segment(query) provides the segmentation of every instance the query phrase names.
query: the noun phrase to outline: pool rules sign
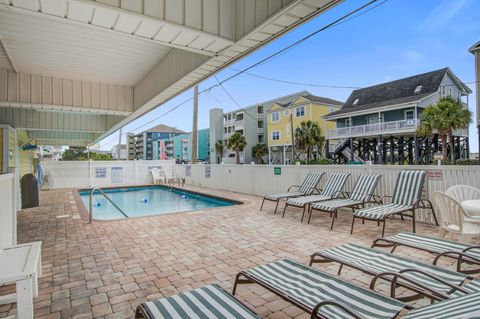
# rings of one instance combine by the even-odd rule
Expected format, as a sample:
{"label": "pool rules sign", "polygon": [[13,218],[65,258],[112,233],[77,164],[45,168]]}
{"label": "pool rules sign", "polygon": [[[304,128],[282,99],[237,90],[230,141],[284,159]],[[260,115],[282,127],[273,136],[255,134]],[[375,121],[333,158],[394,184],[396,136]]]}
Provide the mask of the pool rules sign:
{"label": "pool rules sign", "polygon": [[123,183],[123,167],[112,167],[111,170],[111,183]]}

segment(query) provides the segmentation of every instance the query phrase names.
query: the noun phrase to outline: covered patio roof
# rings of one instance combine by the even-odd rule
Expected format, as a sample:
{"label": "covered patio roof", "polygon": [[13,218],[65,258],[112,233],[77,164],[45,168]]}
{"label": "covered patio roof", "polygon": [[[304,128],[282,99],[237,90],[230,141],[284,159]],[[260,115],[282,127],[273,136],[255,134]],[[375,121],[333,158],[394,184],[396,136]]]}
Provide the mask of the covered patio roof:
{"label": "covered patio roof", "polygon": [[0,0],[0,123],[27,130],[30,137],[37,139],[37,144],[82,146],[94,143],[237,60],[292,29],[338,4],[343,0],[221,0],[131,0],[127,1],[113,0]]}

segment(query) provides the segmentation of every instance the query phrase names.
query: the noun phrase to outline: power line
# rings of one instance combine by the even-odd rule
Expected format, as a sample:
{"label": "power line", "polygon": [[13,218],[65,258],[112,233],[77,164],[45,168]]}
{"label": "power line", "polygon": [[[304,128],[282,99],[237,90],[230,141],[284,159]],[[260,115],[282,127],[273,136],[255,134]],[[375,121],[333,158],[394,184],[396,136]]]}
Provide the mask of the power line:
{"label": "power line", "polygon": [[223,90],[227,95],[240,109],[244,111],[244,113],[248,115],[250,117],[256,122],[258,121],[258,118],[253,117],[247,110],[240,105],[226,89],[220,82],[216,76],[214,76],[215,79]]}
{"label": "power line", "polygon": [[[310,38],[322,32],[339,24],[345,20],[349,21],[361,15],[360,14],[354,15],[379,0],[372,0],[367,3],[348,13],[337,19],[336,20],[298,40],[284,48],[249,66],[228,77],[221,81],[216,80],[218,83],[211,86],[210,87],[199,92],[201,94],[212,89],[212,88],[220,86],[225,90],[222,85],[224,83],[236,77],[241,74],[245,73],[249,70],[257,66],[265,63],[282,54],[286,52],[292,48],[304,42]],[[151,123],[159,119],[169,113],[175,110],[194,98],[190,98],[157,117],[142,125],[130,131],[134,131]],[[375,7],[375,8],[384,3],[390,0],[384,0],[384,1]],[[112,140],[104,144],[110,144],[113,140]],[[128,134],[125,133],[121,135]]]}

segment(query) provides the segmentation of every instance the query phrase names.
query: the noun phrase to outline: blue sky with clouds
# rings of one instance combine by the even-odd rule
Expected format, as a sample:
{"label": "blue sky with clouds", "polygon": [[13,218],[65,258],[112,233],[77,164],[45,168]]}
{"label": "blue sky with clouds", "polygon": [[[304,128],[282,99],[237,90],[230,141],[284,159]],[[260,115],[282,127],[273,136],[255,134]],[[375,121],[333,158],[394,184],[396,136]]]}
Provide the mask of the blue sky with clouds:
{"label": "blue sky with clouds", "polygon": [[[298,82],[338,86],[363,87],[449,66],[463,82],[475,82],[473,55],[468,52],[468,48],[480,40],[480,0],[388,0],[387,2],[356,18],[320,33],[278,57],[249,71],[258,75]],[[280,83],[243,74],[223,84],[226,89],[241,106],[246,106],[302,90],[308,90],[313,94],[343,101],[349,96],[351,89],[313,87]],[[215,75],[221,80],[235,73],[234,69],[245,68],[331,22],[348,12],[364,4],[366,0],[347,0],[338,6],[241,60]],[[226,111],[239,109],[222,89],[217,87],[200,95],[198,128],[207,128],[209,124],[209,109],[219,107]],[[191,101],[135,132],[139,132],[155,125],[162,123],[187,131],[191,131],[192,123],[191,117],[193,104]],[[123,128],[124,134],[161,115],[193,95],[193,90],[188,90]],[[118,131],[116,139],[113,134],[101,143],[102,148],[109,149],[118,142]],[[476,130],[472,125],[470,130],[472,151],[478,149]],[[200,83],[200,90],[210,87],[217,81],[213,77]],[[470,109],[475,112],[475,84],[468,84],[474,92],[470,97]]]}

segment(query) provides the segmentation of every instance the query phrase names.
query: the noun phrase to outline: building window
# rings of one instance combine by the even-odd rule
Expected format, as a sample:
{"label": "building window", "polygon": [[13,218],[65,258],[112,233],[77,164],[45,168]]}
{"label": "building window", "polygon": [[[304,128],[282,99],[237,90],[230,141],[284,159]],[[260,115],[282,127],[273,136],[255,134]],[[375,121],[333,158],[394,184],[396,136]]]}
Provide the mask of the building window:
{"label": "building window", "polygon": [[345,127],[350,127],[351,125],[350,120],[351,119],[347,118],[345,120]]}
{"label": "building window", "polygon": [[305,108],[304,106],[300,106],[296,108],[296,117],[303,117],[305,114]]}
{"label": "building window", "polygon": [[367,116],[367,123],[370,124],[376,124],[380,122],[380,123],[384,122],[384,114],[382,113],[381,112],[380,117],[378,114],[372,115]]}
{"label": "building window", "polygon": [[279,140],[280,138],[280,132],[278,131],[272,131],[272,140]]}
{"label": "building window", "polygon": [[449,88],[448,91],[449,92],[448,94],[451,98],[452,96],[452,88]]}
{"label": "building window", "polygon": [[441,97],[444,97],[445,95],[445,88],[446,87],[442,86],[440,88],[440,93]]}
{"label": "building window", "polygon": [[272,122],[278,122],[280,119],[280,113],[278,112],[273,112],[271,115]]}
{"label": "building window", "polygon": [[335,111],[335,108],[332,106],[329,107],[329,112],[332,113]]}
{"label": "building window", "polygon": [[405,110],[404,113],[404,119],[407,120],[413,120],[414,118],[414,110]]}
{"label": "building window", "polygon": [[356,98],[353,103],[353,105],[357,105],[359,101],[359,98]]}

